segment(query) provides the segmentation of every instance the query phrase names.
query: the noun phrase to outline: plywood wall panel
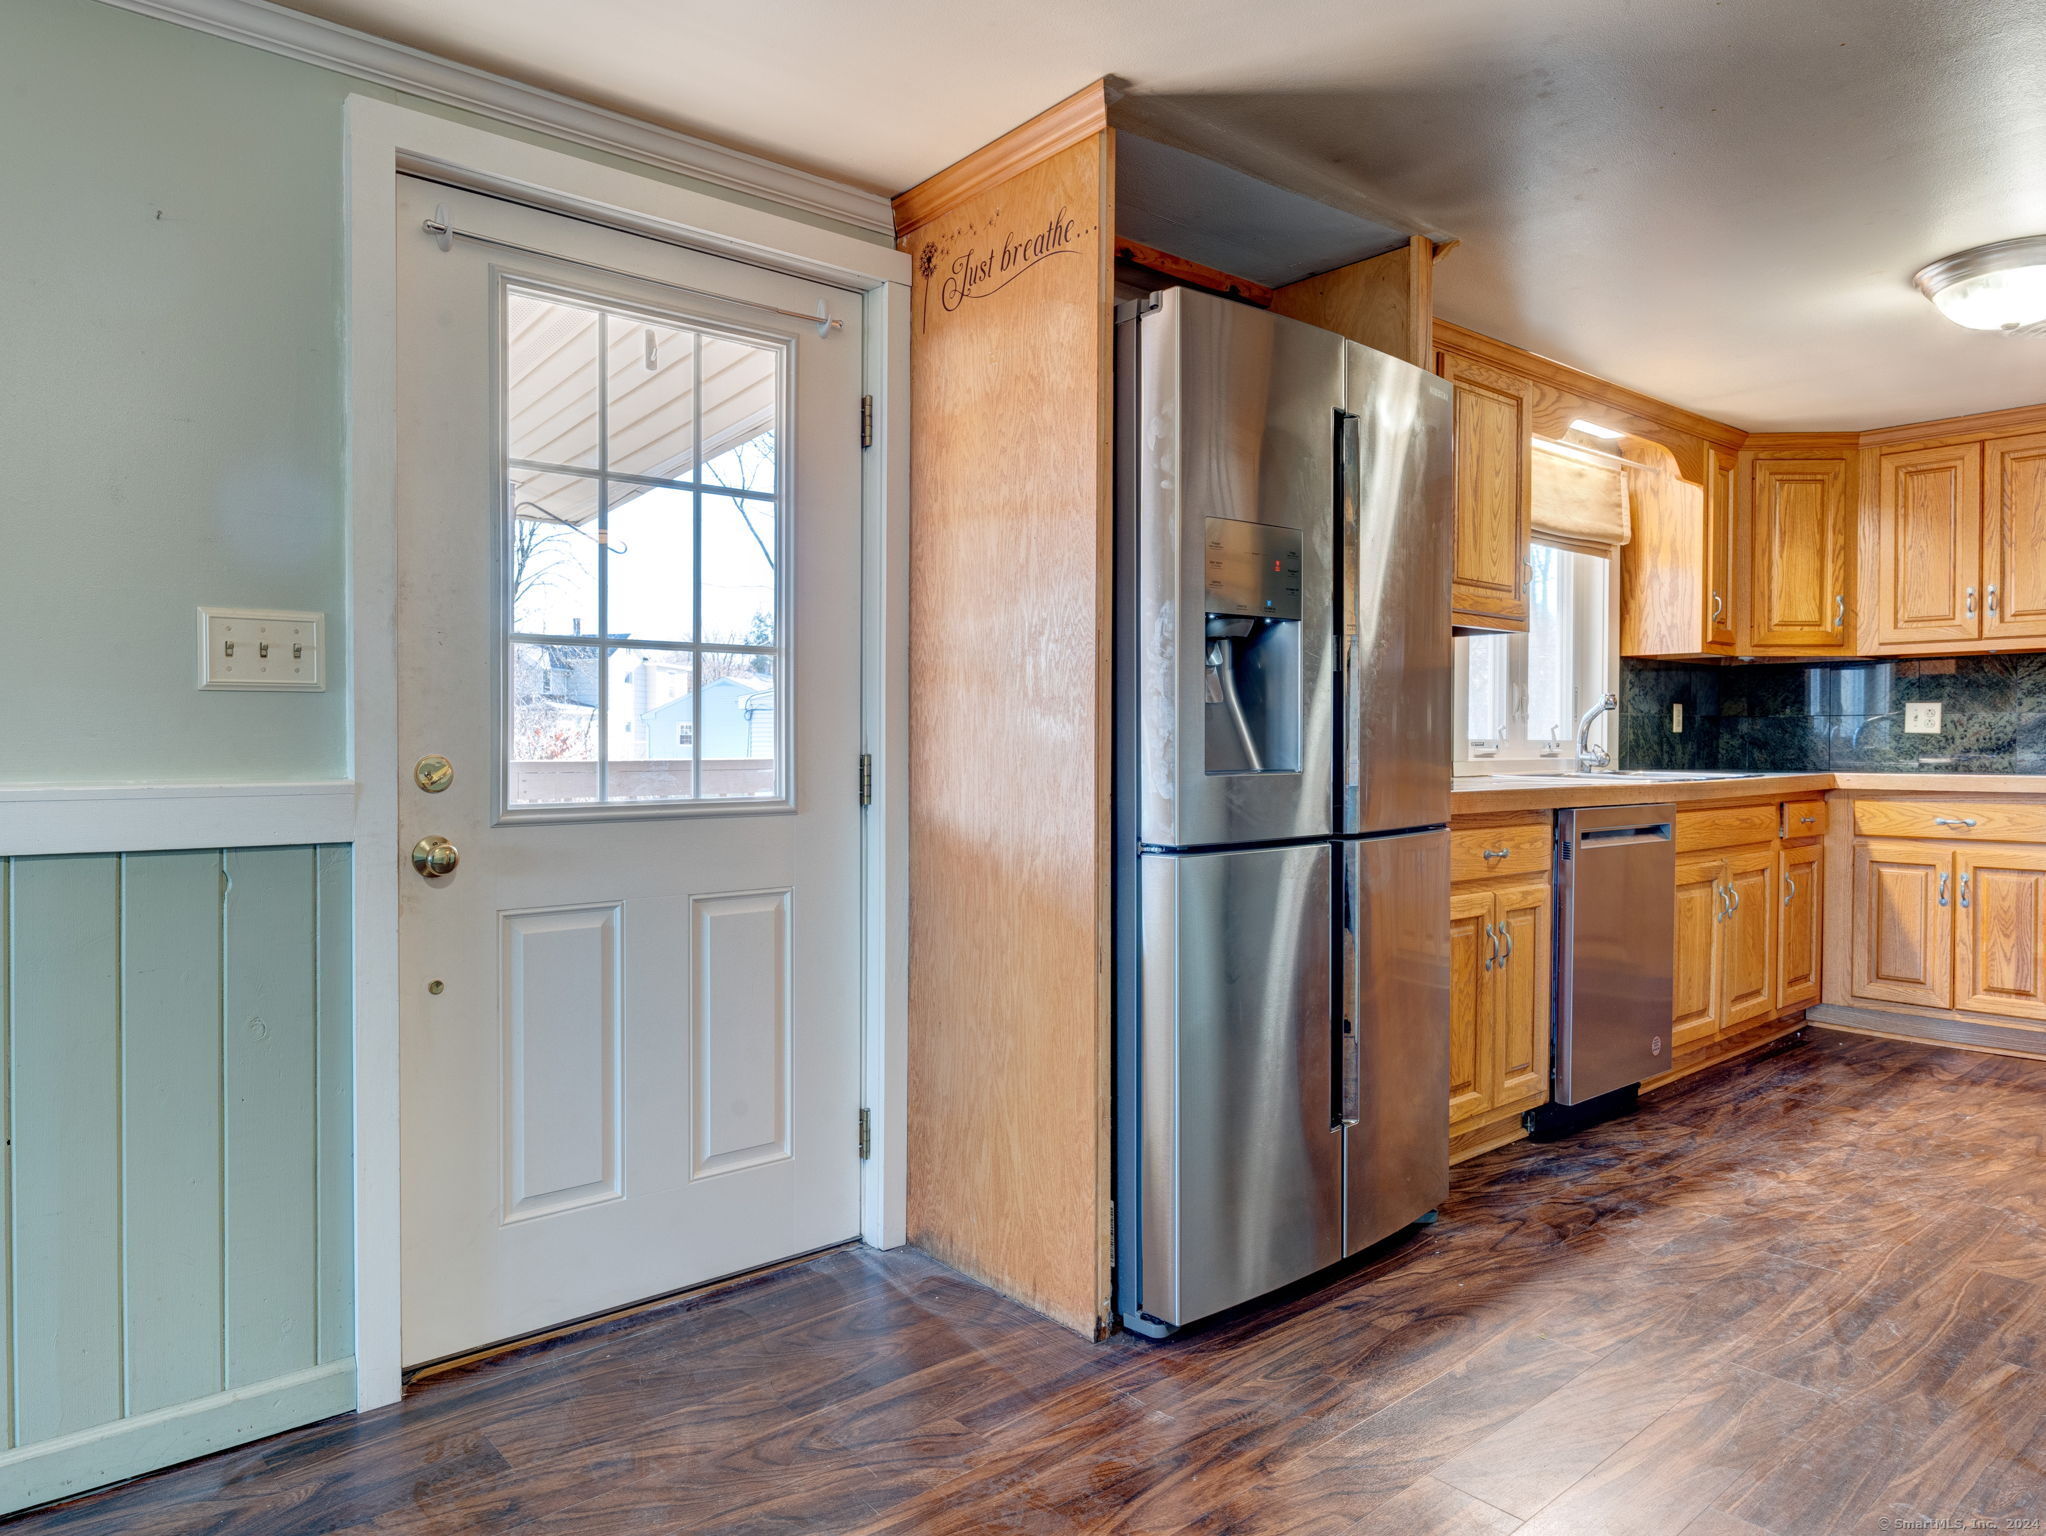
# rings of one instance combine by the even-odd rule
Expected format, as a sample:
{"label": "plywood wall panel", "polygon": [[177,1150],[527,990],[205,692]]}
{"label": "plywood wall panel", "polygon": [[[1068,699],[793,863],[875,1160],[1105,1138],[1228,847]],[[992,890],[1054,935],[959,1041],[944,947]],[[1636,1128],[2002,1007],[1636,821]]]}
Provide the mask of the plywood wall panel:
{"label": "plywood wall panel", "polygon": [[12,1103],[12,1319],[16,1445],[32,1444],[87,1429],[123,1414],[120,1234],[119,857],[103,856],[13,860],[9,1089]]}
{"label": "plywood wall panel", "polygon": [[912,292],[911,813],[909,1234],[932,1254],[1086,1333],[1103,1326],[1108,1290],[1108,875],[1111,139],[1099,131],[933,215],[926,206],[902,243],[916,261]]}
{"label": "plywood wall panel", "polygon": [[219,852],[131,854],[122,860],[121,1030],[123,1121],[123,1244],[126,1276],[125,1355],[129,1413],[147,1412],[223,1390],[223,1299],[221,1180],[221,905],[224,876]]}
{"label": "plywood wall panel", "polygon": [[234,1388],[308,1368],[316,1363],[316,1046],[315,849],[303,847],[234,850],[224,858],[228,881],[223,949],[226,960],[223,1015],[228,1299],[227,1380]]}

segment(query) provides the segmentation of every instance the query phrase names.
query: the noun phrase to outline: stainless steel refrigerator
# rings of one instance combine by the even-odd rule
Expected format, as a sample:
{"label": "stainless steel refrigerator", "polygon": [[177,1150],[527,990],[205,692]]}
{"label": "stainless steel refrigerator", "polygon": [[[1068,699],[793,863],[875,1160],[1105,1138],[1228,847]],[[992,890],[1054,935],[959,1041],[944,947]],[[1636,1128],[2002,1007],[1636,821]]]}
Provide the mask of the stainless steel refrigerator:
{"label": "stainless steel refrigerator", "polygon": [[1451,386],[1427,372],[1306,324],[1191,290],[1170,288],[1117,311],[1116,874],[1117,1307],[1127,1327],[1156,1337],[1314,1273],[1428,1215],[1447,1189],[1451,445]]}

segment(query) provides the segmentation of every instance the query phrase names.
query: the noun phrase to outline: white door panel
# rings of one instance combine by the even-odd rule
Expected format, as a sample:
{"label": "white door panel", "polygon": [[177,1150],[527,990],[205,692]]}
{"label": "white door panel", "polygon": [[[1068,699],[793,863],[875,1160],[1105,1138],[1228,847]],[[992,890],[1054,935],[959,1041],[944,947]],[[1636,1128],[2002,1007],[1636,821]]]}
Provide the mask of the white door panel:
{"label": "white door panel", "polygon": [[[436,1359],[842,1240],[858,1234],[859,862],[859,301],[813,283],[400,177],[399,655],[400,838],[447,837],[461,852],[455,872],[432,881],[405,870],[401,890],[404,1358]],[[574,259],[534,258],[458,238],[445,250],[420,226],[443,205],[453,226]],[[828,335],[753,306],[813,312],[820,298],[850,324]],[[413,762],[431,753],[454,763],[453,782],[436,794],[413,784]]]}

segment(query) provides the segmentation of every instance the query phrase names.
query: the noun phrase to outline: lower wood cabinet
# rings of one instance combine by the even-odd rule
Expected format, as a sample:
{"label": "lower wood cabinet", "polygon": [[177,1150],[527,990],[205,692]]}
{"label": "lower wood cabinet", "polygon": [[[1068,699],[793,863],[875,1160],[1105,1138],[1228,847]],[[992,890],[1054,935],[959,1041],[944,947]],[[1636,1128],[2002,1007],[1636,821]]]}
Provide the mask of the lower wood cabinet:
{"label": "lower wood cabinet", "polygon": [[1780,903],[1777,914],[1776,972],[1776,1006],[1784,1009],[1806,1006],[1820,1000],[1823,941],[1823,848],[1817,844],[1799,848],[1785,848],[1779,855]]}
{"label": "lower wood cabinet", "polygon": [[1509,1115],[1544,1102],[1548,1098],[1553,911],[1551,886],[1546,880],[1452,888],[1451,903],[1451,955],[1452,977],[1450,1118],[1452,1135],[1499,1115]]}
{"label": "lower wood cabinet", "polygon": [[1857,998],[1943,1009],[1952,1007],[1953,905],[1953,848],[1930,842],[1857,841],[1854,851],[1852,992]]}
{"label": "lower wood cabinet", "polygon": [[1802,829],[1806,824],[1786,804],[1678,813],[1678,845],[1695,847],[1716,833],[1749,839],[1765,826],[1771,830],[1771,841],[1679,853],[1676,867],[1672,1047],[1681,1050],[1819,1000],[1825,874],[1822,845],[1814,841],[1779,845],[1772,832],[1780,823]]}
{"label": "lower wood cabinet", "polygon": [[1991,1014],[2036,1021],[2046,1020],[2046,848],[1865,840],[1855,845],[1854,996],[1865,1000]]}

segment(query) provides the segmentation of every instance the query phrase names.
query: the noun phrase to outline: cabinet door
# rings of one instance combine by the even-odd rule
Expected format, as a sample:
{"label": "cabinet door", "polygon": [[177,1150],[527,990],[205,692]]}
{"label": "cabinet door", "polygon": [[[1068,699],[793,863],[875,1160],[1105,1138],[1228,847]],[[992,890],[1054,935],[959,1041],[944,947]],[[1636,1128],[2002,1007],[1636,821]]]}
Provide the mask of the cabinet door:
{"label": "cabinet door", "polygon": [[2046,1021],[2046,975],[2042,975],[2042,961],[2046,961],[2046,849],[1983,851],[1965,848],[1957,851],[1955,905],[1957,920],[1954,987],[1954,1007]]}
{"label": "cabinet door", "polygon": [[1819,1000],[1823,913],[1823,848],[1814,845],[1783,850],[1779,856],[1776,969],[1776,1007],[1782,1011],[1812,1004]]}
{"label": "cabinet door", "polygon": [[1754,465],[1752,643],[1758,647],[1836,650],[1849,645],[1848,582],[1853,541],[1847,460],[1839,459],[1757,460]]}
{"label": "cabinet door", "polygon": [[1501,937],[1502,957],[1493,975],[1499,1001],[1492,1104],[1497,1107],[1524,1100],[1547,1101],[1551,1031],[1552,891],[1547,882],[1502,888],[1495,893],[1495,921]]}
{"label": "cabinet door", "polygon": [[1777,932],[1777,853],[1773,848],[1738,852],[1728,857],[1728,913],[1725,922],[1725,968],[1723,1029],[1732,1030],[1773,1012],[1775,1004],[1775,952]]}
{"label": "cabinet door", "polygon": [[1673,1004],[1672,1051],[1715,1035],[1721,1028],[1726,860],[1714,855],[1678,858],[1675,874],[1675,947],[1673,971]]}
{"label": "cabinet door", "polygon": [[1856,997],[1943,1009],[1952,1007],[1953,899],[1954,847],[1934,843],[1862,841],[1855,844],[1852,931],[1853,963],[1852,990]]}
{"label": "cabinet door", "polygon": [[1705,636],[1707,647],[1732,649],[1738,640],[1734,617],[1735,535],[1737,459],[1734,453],[1709,446],[1706,451],[1706,533]]}
{"label": "cabinet door", "polygon": [[1490,1106],[1489,1087],[1493,1074],[1488,1047],[1495,1033],[1496,1002],[1492,976],[1496,951],[1493,897],[1489,891],[1452,889],[1450,915],[1451,994],[1449,1115],[1452,1126],[1483,1114]]}
{"label": "cabinet door", "polygon": [[1440,372],[1455,383],[1454,432],[1455,531],[1452,576],[1452,607],[1457,623],[1483,628],[1525,630],[1528,621],[1527,566],[1531,536],[1531,385],[1512,374],[1444,352]]}
{"label": "cabinet door", "polygon": [[1881,455],[1877,538],[1878,588],[1873,597],[1879,645],[1977,639],[1981,631],[1980,544],[1982,520],[1981,446],[1972,444]]}
{"label": "cabinet door", "polygon": [[1985,480],[1983,637],[1987,638],[2046,638],[2046,432],[1988,442]]}

